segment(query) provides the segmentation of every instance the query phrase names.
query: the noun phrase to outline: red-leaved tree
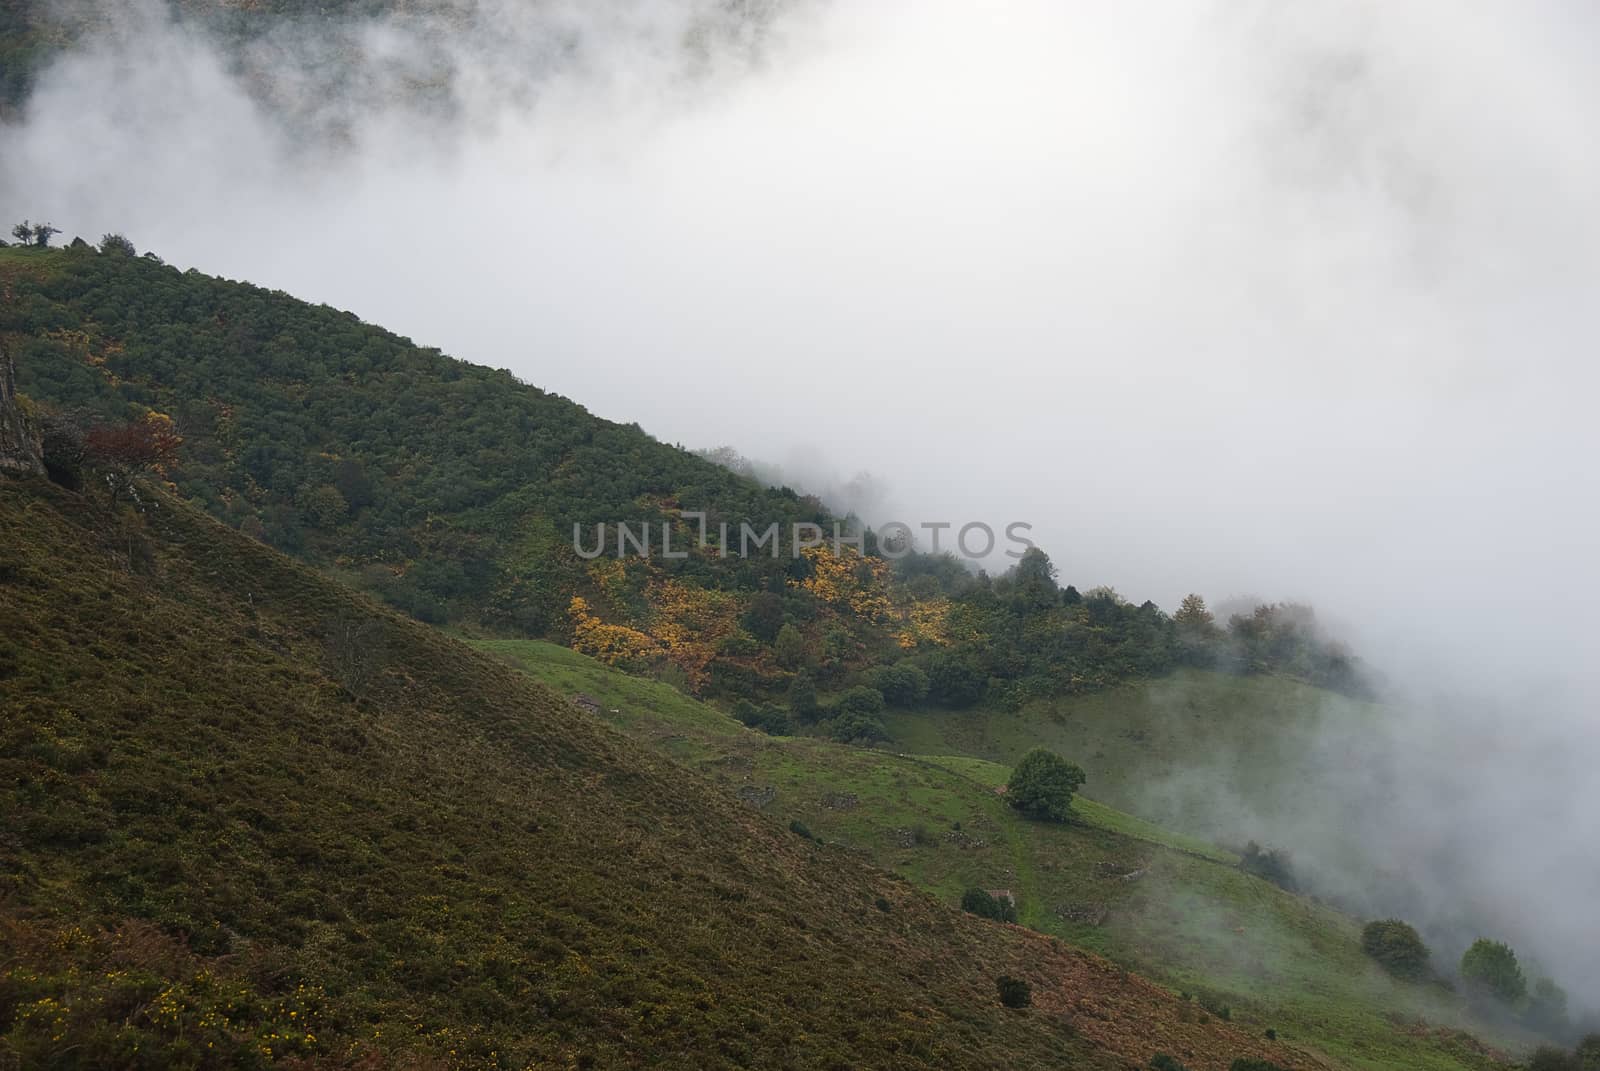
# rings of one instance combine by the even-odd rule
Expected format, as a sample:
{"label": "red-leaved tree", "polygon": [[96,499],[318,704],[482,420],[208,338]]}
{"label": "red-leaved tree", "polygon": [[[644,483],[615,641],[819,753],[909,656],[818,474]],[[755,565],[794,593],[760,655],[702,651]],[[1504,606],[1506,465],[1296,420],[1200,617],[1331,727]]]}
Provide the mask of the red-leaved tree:
{"label": "red-leaved tree", "polygon": [[114,499],[125,489],[131,489],[132,476],[145,471],[161,470],[175,461],[182,441],[171,418],[163,414],[152,412],[140,420],[124,424],[99,424],[89,429],[84,437],[84,457],[91,465],[104,471]]}

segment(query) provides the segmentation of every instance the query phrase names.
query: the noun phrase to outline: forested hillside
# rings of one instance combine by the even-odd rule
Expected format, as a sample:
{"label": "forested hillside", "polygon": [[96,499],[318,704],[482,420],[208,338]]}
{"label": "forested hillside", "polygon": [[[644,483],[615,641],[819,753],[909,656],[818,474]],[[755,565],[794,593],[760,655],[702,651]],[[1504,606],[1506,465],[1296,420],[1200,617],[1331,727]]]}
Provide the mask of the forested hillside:
{"label": "forested hillside", "polygon": [[[0,338],[15,356],[20,389],[55,412],[66,429],[157,419],[173,423],[184,442],[166,473],[180,493],[232,527],[344,577],[424,621],[472,626],[498,635],[550,637],[626,669],[661,676],[693,692],[776,706],[802,722],[835,714],[837,735],[872,738],[882,705],[964,707],[983,700],[1014,707],[1034,696],[1087,691],[1187,664],[1215,665],[1241,672],[1285,672],[1332,687],[1360,688],[1356,665],[1297,607],[1266,607],[1222,626],[1196,598],[1172,616],[1108,590],[1061,586],[1047,557],[1035,549],[1004,576],[974,575],[953,557],[913,554],[892,562],[864,532],[862,554],[846,544],[794,551],[788,536],[796,523],[836,524],[822,503],[788,489],[773,489],[497,371],[462,362],[361,322],[349,313],[169,266],[114,244],[102,253],[80,243],[69,249],[0,249]],[[591,551],[598,525],[649,525],[652,555],[617,555],[614,526],[604,554],[587,560],[574,547],[574,525]],[[739,525],[783,532],[781,554],[737,552]],[[662,556],[662,526],[686,557]],[[721,522],[733,525],[728,557],[717,544]],[[706,512],[707,544],[686,512]]]}

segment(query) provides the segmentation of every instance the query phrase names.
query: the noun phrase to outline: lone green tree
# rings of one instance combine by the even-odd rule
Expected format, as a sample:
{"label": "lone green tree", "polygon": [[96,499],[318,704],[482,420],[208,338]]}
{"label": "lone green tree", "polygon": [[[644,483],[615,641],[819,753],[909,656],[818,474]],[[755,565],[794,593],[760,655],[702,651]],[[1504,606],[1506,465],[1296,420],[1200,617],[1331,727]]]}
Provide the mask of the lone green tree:
{"label": "lone green tree", "polygon": [[1463,955],[1460,967],[1461,976],[1473,987],[1490,994],[1502,1002],[1512,1006],[1518,1003],[1527,995],[1527,983],[1513,950],[1505,943],[1479,938]]}
{"label": "lone green tree", "polygon": [[1069,817],[1073,796],[1087,780],[1082,769],[1045,748],[1034,748],[1026,754],[1013,771],[1006,787],[1007,798],[1012,806],[1032,817],[1061,822]]}

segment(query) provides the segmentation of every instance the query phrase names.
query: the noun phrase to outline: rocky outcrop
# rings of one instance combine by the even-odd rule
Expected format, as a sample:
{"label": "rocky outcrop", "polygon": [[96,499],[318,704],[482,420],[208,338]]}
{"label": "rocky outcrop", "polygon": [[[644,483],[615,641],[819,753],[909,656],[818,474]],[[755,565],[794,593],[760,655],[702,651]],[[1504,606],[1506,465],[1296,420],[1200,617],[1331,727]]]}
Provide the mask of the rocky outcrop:
{"label": "rocky outcrop", "polygon": [[15,369],[8,352],[0,345],[0,472],[9,475],[43,475],[45,471],[42,461],[42,443],[39,427],[18,397],[15,387]]}

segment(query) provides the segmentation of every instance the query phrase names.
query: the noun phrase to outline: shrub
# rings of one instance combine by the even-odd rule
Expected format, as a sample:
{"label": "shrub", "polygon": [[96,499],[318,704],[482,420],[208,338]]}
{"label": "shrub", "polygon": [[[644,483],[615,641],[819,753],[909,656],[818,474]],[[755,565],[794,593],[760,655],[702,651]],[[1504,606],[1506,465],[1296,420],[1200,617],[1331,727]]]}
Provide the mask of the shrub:
{"label": "shrub", "polygon": [[1086,780],[1084,772],[1058,755],[1043,748],[1035,748],[1026,754],[1012,773],[1007,785],[1007,798],[1012,806],[1030,816],[1055,821],[1065,821],[1069,815],[1073,796]]}
{"label": "shrub", "polygon": [[964,911],[988,919],[1013,923],[1018,921],[1014,902],[1008,897],[997,898],[981,888],[969,888],[963,895],[961,906]]}
{"label": "shrub", "polygon": [[815,682],[809,674],[803,672],[795,674],[787,693],[787,700],[792,715],[796,720],[807,722],[815,720],[820,710],[817,695]]}
{"label": "shrub", "polygon": [[1230,1066],[1230,1071],[1287,1071],[1279,1065],[1264,1059],[1243,1057],[1234,1060]]}
{"label": "shrub", "polygon": [[888,733],[881,720],[874,716],[860,713],[847,713],[834,718],[829,727],[830,737],[834,740],[841,743],[882,741],[888,739]]}
{"label": "shrub", "polygon": [[775,641],[779,631],[784,625],[784,610],[782,597],[772,592],[764,591],[756,594],[752,599],[748,609],[741,619],[742,626],[749,634],[762,643],[771,644]]}
{"label": "shrub", "polygon": [[1224,1021],[1231,1021],[1231,1006],[1223,1002],[1217,995],[1209,993],[1200,993],[1197,999],[1201,1007],[1211,1014]]}
{"label": "shrub", "polygon": [[798,820],[792,820],[789,824],[789,830],[793,833],[805,839],[812,840],[816,839],[808,827]]}
{"label": "shrub", "polygon": [[1241,854],[1240,869],[1288,891],[1296,891],[1298,887],[1293,875],[1290,854],[1285,850],[1268,848],[1264,849],[1254,841],[1250,841]]}
{"label": "shrub", "polygon": [[792,729],[789,717],[786,711],[771,704],[757,705],[747,700],[742,699],[735,702],[732,712],[735,719],[750,728],[772,735],[789,735]]}
{"label": "shrub", "polygon": [[993,919],[998,917],[998,902],[987,891],[977,888],[968,888],[962,896],[961,906],[964,911],[974,914],[980,917]]}
{"label": "shrub", "polygon": [[1392,976],[1407,981],[1420,981],[1428,975],[1429,950],[1413,927],[1397,918],[1370,922],[1362,930],[1362,950]]}
{"label": "shrub", "polygon": [[1516,1004],[1524,998],[1527,992],[1527,983],[1513,950],[1507,944],[1480,938],[1464,953],[1460,967],[1461,976],[1471,987],[1487,993],[1505,1004]]}
{"label": "shrub", "polygon": [[870,685],[879,692],[888,704],[899,707],[916,707],[922,704],[927,697],[930,685],[928,675],[914,665],[902,663],[880,667],[872,672],[869,678]]}
{"label": "shrub", "polygon": [[1600,1071],[1600,1033],[1591,1033],[1582,1038],[1575,1048],[1574,1053],[1584,1071]]}
{"label": "shrub", "polygon": [[996,979],[999,998],[1004,1006],[1010,1008],[1022,1008],[1031,1005],[1031,987],[1026,981],[1002,974]]}
{"label": "shrub", "polygon": [[941,705],[954,709],[970,707],[982,697],[988,679],[969,658],[940,652],[930,657],[926,663],[929,680],[929,697]]}
{"label": "shrub", "polygon": [[833,708],[836,715],[858,714],[867,715],[876,715],[882,712],[885,706],[884,695],[872,687],[858,686],[849,689],[836,701]]}
{"label": "shrub", "polygon": [[1184,1065],[1177,1059],[1166,1053],[1157,1053],[1152,1057],[1147,1066],[1152,1071],[1187,1071]]}
{"label": "shrub", "polygon": [[718,641],[715,648],[716,654],[720,657],[743,658],[755,656],[759,653],[759,646],[755,638],[747,632],[741,630],[733,632]]}

